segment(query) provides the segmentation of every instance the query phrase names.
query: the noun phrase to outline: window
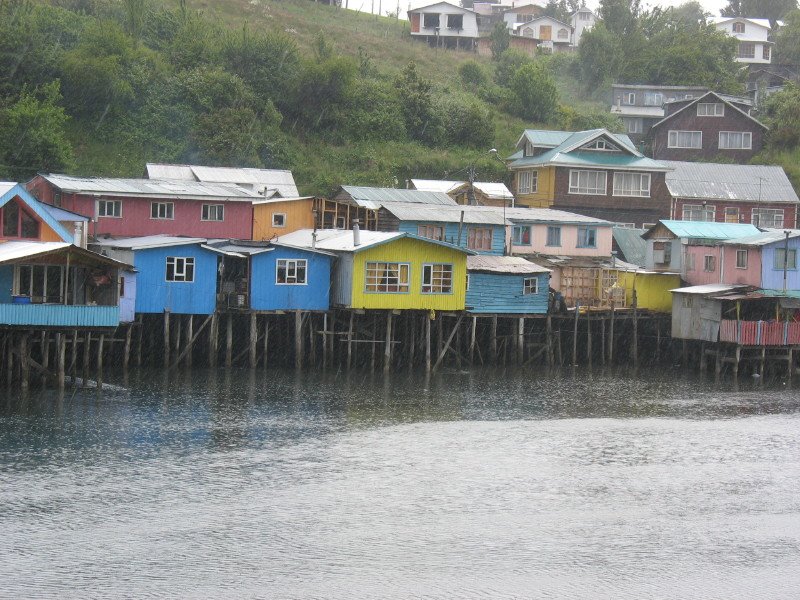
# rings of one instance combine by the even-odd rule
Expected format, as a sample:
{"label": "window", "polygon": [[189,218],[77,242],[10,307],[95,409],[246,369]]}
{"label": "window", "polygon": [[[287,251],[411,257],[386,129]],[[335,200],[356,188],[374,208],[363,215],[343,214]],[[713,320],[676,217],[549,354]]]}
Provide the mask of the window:
{"label": "window", "polygon": [[796,269],[796,249],[789,249],[788,254],[786,254],[785,248],[776,248],[774,256],[774,268],[777,270],[784,270],[784,260],[786,259],[786,269]]}
{"label": "window", "polygon": [[719,134],[719,149],[752,149],[752,136],[751,132],[731,132],[721,131]]}
{"label": "window", "polygon": [[720,103],[697,103],[697,116],[701,116],[720,117],[724,116],[724,104]]}
{"label": "window", "polygon": [[423,28],[435,28],[439,27],[440,19],[440,15],[437,13],[423,13]]}
{"label": "window", "polygon": [[626,173],[619,172],[614,173],[613,188],[613,196],[619,196],[650,197],[650,174],[644,173]]}
{"label": "window", "polygon": [[513,227],[512,239],[513,245],[530,245],[532,237],[532,227],[527,225],[518,225]]}
{"label": "window", "polygon": [[166,262],[166,281],[171,282],[194,282],[194,267],[195,259],[192,257],[167,257]]}
{"label": "window", "polygon": [[732,32],[735,33],[745,33],[745,23],[743,22],[734,22],[732,25]]}
{"label": "window", "polygon": [[685,260],[686,271],[694,271],[695,269],[695,254],[690,253],[686,255],[686,262]]}
{"label": "window", "polygon": [[534,295],[539,293],[538,284],[539,282],[538,277],[529,277],[523,279],[523,295],[529,295],[534,294]]}
{"label": "window", "polygon": [[442,226],[426,225],[418,225],[418,236],[429,239],[440,241],[444,241],[444,231]]}
{"label": "window", "polygon": [[345,229],[346,227],[346,218],[343,216],[341,216],[336,218],[336,222],[335,227],[337,229]]}
{"label": "window", "polygon": [[98,200],[98,217],[121,218],[121,201],[117,200]]}
{"label": "window", "polygon": [[672,243],[668,241],[653,241],[653,259],[654,263],[666,265],[671,264]]}
{"label": "window", "polygon": [[716,269],[716,257],[712,255],[704,255],[704,272],[714,272]]}
{"label": "window", "polygon": [[422,285],[421,292],[427,294],[448,294],[452,293],[453,264],[424,264],[422,274]]}
{"label": "window", "polygon": [[64,293],[65,268],[58,266],[30,265],[19,265],[15,270],[14,294],[28,296],[32,303],[63,303]]}
{"label": "window", "polygon": [[151,219],[167,219],[169,220],[174,219],[174,203],[170,202],[151,202]]}
{"label": "window", "polygon": [[53,193],[53,205],[57,207],[61,207],[62,205],[62,192],[59,190],[55,190]]}
{"label": "window", "polygon": [[619,151],[619,149],[615,146],[609,142],[603,139],[598,139],[585,146],[584,145],[584,149],[592,150],[613,151]]}
{"label": "window", "polygon": [[11,200],[4,205],[0,211],[0,220],[2,220],[2,233],[4,238],[16,238],[37,239],[39,236],[39,222],[30,215],[15,200]]}
{"label": "window", "polygon": [[580,20],[590,20],[591,18],[591,13],[589,12],[580,12],[579,15]]}
{"label": "window", "polygon": [[224,220],[224,205],[220,204],[203,204],[201,211],[201,221],[218,221],[220,222]]}
{"label": "window", "polygon": [[679,148],[698,149],[702,148],[702,132],[698,131],[682,131],[670,130],[668,133],[668,148]]}
{"label": "window", "polygon": [[768,61],[770,60],[771,50],[770,46],[766,44],[765,43],[762,47],[762,54],[763,60],[767,60]]}
{"label": "window", "polygon": [[524,156],[533,156],[535,153],[535,147],[530,141],[526,141],[525,146],[524,152]]}
{"label": "window", "polygon": [[272,213],[272,226],[275,227],[282,228],[286,226],[286,213]]}
{"label": "window", "polygon": [[725,207],[725,223],[739,223],[740,219],[739,208],[737,207]]}
{"label": "window", "polygon": [[635,229],[635,223],[625,222],[615,222],[614,226],[618,228]]}
{"label": "window", "polygon": [[755,44],[751,42],[740,42],[738,49],[738,58],[751,59],[755,58]]}
{"label": "window", "polygon": [[784,225],[784,209],[762,209],[752,209],[752,218],[751,223],[758,227],[773,228],[782,228]]}
{"label": "window", "polygon": [[518,175],[518,193],[522,194],[535,193],[538,191],[538,171],[534,170],[528,170],[526,171],[520,171]]}
{"label": "window", "polygon": [[554,247],[561,247],[561,226],[548,226],[547,231],[547,236],[546,245]]}
{"label": "window", "polygon": [[602,195],[606,195],[606,172],[600,171],[570,170],[569,193],[573,194]]}
{"label": "window", "polygon": [[663,103],[663,94],[659,92],[645,92],[644,97],[644,106],[661,106]]}
{"label": "window", "polygon": [[407,293],[409,290],[409,283],[410,265],[406,263],[367,262],[365,265],[365,291],[376,293]]}
{"label": "window", "polygon": [[748,249],[741,249],[736,251],[736,268],[741,269],[746,269],[748,265]]}
{"label": "window", "polygon": [[577,247],[582,248],[596,248],[596,243],[597,229],[593,227],[578,227],[578,236]]}
{"label": "window", "polygon": [[463,15],[459,14],[448,14],[447,17],[447,27],[450,29],[463,30]]}
{"label": "window", "polygon": [[635,104],[636,96],[635,92],[630,92],[623,95],[624,100],[624,104],[631,105]]}
{"label": "window", "polygon": [[682,220],[687,221],[715,221],[715,217],[716,207],[713,205],[698,205],[684,204],[682,208]]}
{"label": "window", "polygon": [[643,118],[623,118],[623,121],[626,128],[626,132],[630,134],[635,134],[642,133],[643,127]]}
{"label": "window", "polygon": [[307,261],[304,259],[278,259],[276,263],[276,284],[281,285],[305,285],[307,282]]}
{"label": "window", "polygon": [[470,227],[468,230],[468,239],[467,248],[475,250],[491,250],[492,246],[492,229],[488,228]]}
{"label": "window", "polygon": [[567,30],[562,28],[563,29],[559,29],[557,35],[558,39],[563,39],[565,40],[569,38],[569,34]]}

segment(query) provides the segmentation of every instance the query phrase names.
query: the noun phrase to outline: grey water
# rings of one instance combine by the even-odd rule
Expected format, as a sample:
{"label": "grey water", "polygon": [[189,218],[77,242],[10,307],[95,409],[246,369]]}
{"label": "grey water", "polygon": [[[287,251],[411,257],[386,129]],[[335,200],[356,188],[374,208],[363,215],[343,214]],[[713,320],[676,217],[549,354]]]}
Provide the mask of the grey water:
{"label": "grey water", "polygon": [[417,373],[385,377],[361,373],[223,370],[164,373],[147,370],[106,378],[118,387],[108,391],[38,392],[25,399],[0,391],[0,598],[433,598],[768,599],[800,597],[800,392],[784,380],[716,383],[678,370],[632,371],[581,371],[550,374],[528,370],[448,372],[429,379]]}

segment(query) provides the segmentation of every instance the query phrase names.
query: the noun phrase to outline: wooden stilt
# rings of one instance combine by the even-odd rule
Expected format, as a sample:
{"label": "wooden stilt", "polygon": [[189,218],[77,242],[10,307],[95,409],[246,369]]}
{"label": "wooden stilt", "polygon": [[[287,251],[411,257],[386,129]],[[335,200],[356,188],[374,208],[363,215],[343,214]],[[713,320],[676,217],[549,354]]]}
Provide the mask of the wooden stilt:
{"label": "wooden stilt", "polygon": [[734,378],[738,378],[739,369],[741,358],[741,346],[737,344],[734,353],[733,372]]}
{"label": "wooden stilt", "polygon": [[349,322],[347,340],[347,368],[350,369],[352,362],[352,355],[353,345],[352,340],[353,338],[354,320],[355,313],[351,309],[349,317]]}
{"label": "wooden stilt", "polygon": [[554,365],[554,353],[553,342],[552,315],[548,314],[546,318],[546,333],[547,355],[547,366],[551,369]]}
{"label": "wooden stilt", "polygon": [[661,324],[659,319],[656,324],[657,326],[657,330],[655,354],[655,358],[656,362],[660,362],[661,348]]}
{"label": "wooden stilt", "polygon": [[[41,341],[41,354],[42,366],[45,370],[49,368],[50,342],[50,337],[48,332],[42,332]],[[47,388],[47,376],[44,372],[41,377],[41,384],[42,388]]]}
{"label": "wooden stilt", "polygon": [[209,348],[208,352],[209,366],[213,368],[217,367],[218,357],[219,325],[219,314],[215,311],[212,315],[211,328],[209,332]]}
{"label": "wooden stilt", "polygon": [[638,367],[638,319],[637,296],[636,289],[633,292],[633,300],[632,304],[633,312],[633,331],[631,343],[631,353],[634,367]]}
{"label": "wooden stilt", "polygon": [[516,359],[518,365],[522,365],[524,361],[524,329],[525,321],[524,317],[519,317],[517,325],[516,348]]}
{"label": "wooden stilt", "polygon": [[15,335],[10,333],[7,337],[6,360],[6,385],[9,390],[13,382],[14,372],[14,349]]}
{"label": "wooden stilt", "polygon": [[308,358],[310,365],[316,365],[316,334],[314,324],[314,313],[309,312],[306,317],[308,324],[309,355]]}
{"label": "wooden stilt", "polygon": [[477,320],[477,316],[472,316],[472,323],[470,331],[470,340],[469,357],[469,361],[470,365],[474,365],[474,355],[476,343]]}
{"label": "wooden stilt", "polygon": [[580,305],[576,302],[575,310],[573,336],[572,361],[573,366],[577,365],[577,346],[578,330],[578,326],[580,311]]}
{"label": "wooden stilt", "polygon": [[257,316],[256,312],[251,312],[250,315],[249,342],[249,366],[252,370],[256,367],[257,359],[257,343],[258,339]]}
{"label": "wooden stilt", "polygon": [[190,368],[193,366],[193,347],[195,338],[194,335],[194,329],[193,325],[194,315],[188,315],[186,326],[186,337],[185,350],[186,354],[185,361],[186,366]]}
{"label": "wooden stilt", "polygon": [[143,335],[144,323],[143,316],[139,315],[137,319],[137,333],[136,356],[136,366],[139,367],[142,365],[142,353]]}
{"label": "wooden stilt", "polygon": [[183,338],[182,340],[183,320],[184,320],[182,315],[176,315],[175,322],[175,332],[174,336],[175,340],[174,349],[176,355],[180,355],[182,346]]}
{"label": "wooden stilt", "polygon": [[613,300],[611,304],[610,326],[608,346],[608,362],[613,365],[614,345],[615,316],[615,305]]}
{"label": "wooden stilt", "polygon": [[498,325],[498,318],[497,314],[492,314],[491,321],[490,346],[491,357],[490,358],[491,364],[497,364],[498,360],[498,339],[497,335]]}
{"label": "wooden stilt", "polygon": [[233,341],[233,314],[229,312],[227,313],[226,334],[225,363],[225,367],[229,369],[232,365]]}
{"label": "wooden stilt", "polygon": [[264,323],[265,329],[264,333],[263,354],[263,360],[262,364],[265,369],[268,365],[269,336],[270,330],[270,324],[268,319],[265,315]]}
{"label": "wooden stilt", "polygon": [[370,365],[370,369],[373,373],[375,371],[376,361],[377,331],[377,314],[374,314],[372,320],[373,325],[372,330],[371,358]]}
{"label": "wooden stilt", "polygon": [[606,361],[606,331],[605,316],[600,318],[601,328],[601,347],[600,345],[601,353],[600,351],[601,359],[601,364],[605,365]]}
{"label": "wooden stilt", "polygon": [[127,372],[129,365],[131,346],[132,339],[133,325],[129,324],[126,329],[125,339],[123,353],[123,370]]}
{"label": "wooden stilt", "polygon": [[83,360],[82,369],[82,384],[85,388],[88,384],[88,382],[90,367],[90,357],[91,335],[89,331],[84,332]]}
{"label": "wooden stilt", "polygon": [[415,323],[416,315],[411,312],[408,316],[409,325],[408,328],[409,339],[408,348],[408,362],[409,370],[413,368],[415,359],[416,343],[416,330]]}
{"label": "wooden stilt", "polygon": [[436,362],[433,368],[433,372],[435,372],[442,362],[447,351],[450,347],[452,341],[460,325],[463,318],[463,313],[458,318],[456,323],[447,340],[439,354]]}
{"label": "wooden stilt", "polygon": [[21,370],[20,371],[20,387],[23,392],[27,392],[29,388],[29,380],[30,366],[28,361],[29,349],[29,333],[24,333],[20,336],[19,347],[19,358]]}
{"label": "wooden stilt", "polygon": [[165,368],[168,368],[170,363],[170,345],[171,341],[170,336],[170,314],[169,310],[164,312],[163,323],[164,352],[163,363]]}
{"label": "wooden stilt", "polygon": [[96,382],[98,391],[102,391],[103,379],[103,361],[105,341],[105,335],[101,333],[99,337],[98,347],[97,352],[97,377]]}
{"label": "wooden stilt", "polygon": [[587,326],[587,347],[586,351],[587,355],[587,363],[589,367],[592,367],[592,330],[591,332],[592,318],[587,308],[586,324]]}
{"label": "wooden stilt", "polygon": [[298,309],[295,313],[295,367],[299,369],[302,368],[303,362],[303,350],[302,327],[302,312]]}
{"label": "wooden stilt", "polygon": [[63,391],[65,386],[65,362],[66,342],[66,338],[65,334],[59,333],[56,336],[56,344],[57,348],[56,352],[57,372],[57,383],[59,391]]}
{"label": "wooden stilt", "polygon": [[431,371],[431,323],[430,316],[426,314],[425,321],[425,349],[426,371],[429,372]]}
{"label": "wooden stilt", "polygon": [[329,335],[328,330],[328,313],[323,313],[323,369],[327,368],[329,353],[329,346],[328,339]]}
{"label": "wooden stilt", "polygon": [[386,336],[384,348],[384,372],[388,372],[391,367],[392,359],[392,326],[393,314],[392,310],[387,310],[386,331]]}

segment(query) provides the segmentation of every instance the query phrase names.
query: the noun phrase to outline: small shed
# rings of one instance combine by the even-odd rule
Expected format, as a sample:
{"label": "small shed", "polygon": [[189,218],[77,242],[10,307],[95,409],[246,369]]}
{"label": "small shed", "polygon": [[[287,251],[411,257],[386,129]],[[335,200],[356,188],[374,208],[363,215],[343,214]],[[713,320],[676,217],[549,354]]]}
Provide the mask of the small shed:
{"label": "small shed", "polygon": [[253,201],[253,227],[252,240],[265,241],[301,229],[313,228],[315,224],[314,219],[316,198],[310,196],[305,197],[287,198],[273,198]]}
{"label": "small shed", "polygon": [[719,298],[722,294],[746,290],[746,286],[740,286],[720,284],[709,284],[673,289],[672,294],[672,337],[677,339],[696,340],[711,342],[719,341],[720,324],[723,318],[723,311],[722,302]]}
{"label": "small shed", "polygon": [[467,257],[467,268],[468,274],[466,300],[466,309],[473,313],[519,314],[546,314],[548,309],[550,270],[520,257],[475,255]]}

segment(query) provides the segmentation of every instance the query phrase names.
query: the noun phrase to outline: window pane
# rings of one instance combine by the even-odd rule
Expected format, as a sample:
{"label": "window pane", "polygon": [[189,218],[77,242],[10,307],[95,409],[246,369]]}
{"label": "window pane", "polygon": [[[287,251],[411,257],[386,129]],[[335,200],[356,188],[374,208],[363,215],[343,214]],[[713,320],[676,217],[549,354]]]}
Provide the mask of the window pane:
{"label": "window pane", "polygon": [[34,239],[39,237],[39,223],[24,211],[21,211],[21,224],[20,237]]}
{"label": "window pane", "polygon": [[19,208],[16,201],[12,200],[3,207],[3,235],[7,237],[18,237],[19,227]]}

